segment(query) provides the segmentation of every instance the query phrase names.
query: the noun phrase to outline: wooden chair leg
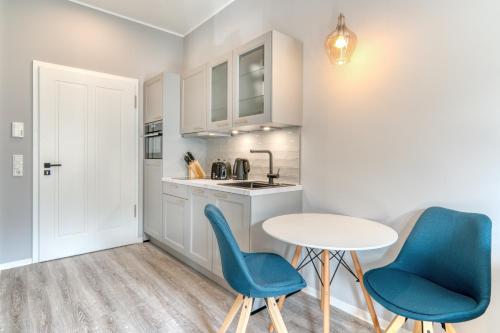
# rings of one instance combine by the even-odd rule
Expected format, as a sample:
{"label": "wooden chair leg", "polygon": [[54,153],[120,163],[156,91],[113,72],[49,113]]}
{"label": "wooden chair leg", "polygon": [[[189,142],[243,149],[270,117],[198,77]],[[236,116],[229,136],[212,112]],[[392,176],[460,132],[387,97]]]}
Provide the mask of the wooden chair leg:
{"label": "wooden chair leg", "polygon": [[[295,268],[296,268],[302,252],[302,246],[296,246],[295,252],[291,262],[291,265]],[[278,307],[280,311],[283,309],[286,298],[286,296],[281,296],[279,299],[278,303]],[[274,327],[272,323],[270,323],[268,327],[268,332],[272,332],[274,331]]]}
{"label": "wooden chair leg", "polygon": [[448,333],[456,333],[456,331],[454,327],[453,328],[452,324],[447,323],[446,325],[445,323],[445,331]]}
{"label": "wooden chair leg", "polygon": [[413,329],[413,333],[423,333],[422,330],[422,322],[420,321],[415,321],[414,327]]}
{"label": "wooden chair leg", "polygon": [[248,323],[251,312],[252,307],[253,299],[249,297],[245,297],[243,301],[243,305],[242,308],[241,313],[236,331],[236,333],[245,333]]}
{"label": "wooden chair leg", "polygon": [[426,333],[433,333],[433,323],[431,322],[423,322],[423,332]]}
{"label": "wooden chair leg", "polygon": [[387,328],[385,332],[386,333],[397,333],[402,327],[405,323],[407,319],[407,318],[400,316],[396,316],[391,322]]}
{"label": "wooden chair leg", "polygon": [[271,318],[273,325],[276,329],[278,333],[288,333],[287,329],[285,325],[279,309],[277,304],[274,298],[267,298],[266,300],[267,304],[267,308]]}
{"label": "wooden chair leg", "polygon": [[358,279],[371,317],[374,328],[377,333],[382,333],[376,312],[374,307],[373,302],[364,285],[363,275],[364,276],[356,251],[351,251],[351,256],[355,267],[356,275]]}
{"label": "wooden chair leg", "polygon": [[243,295],[239,294],[236,298],[227,315],[226,316],[222,325],[218,331],[218,333],[225,333],[229,327],[237,313],[242,304],[244,299]]}

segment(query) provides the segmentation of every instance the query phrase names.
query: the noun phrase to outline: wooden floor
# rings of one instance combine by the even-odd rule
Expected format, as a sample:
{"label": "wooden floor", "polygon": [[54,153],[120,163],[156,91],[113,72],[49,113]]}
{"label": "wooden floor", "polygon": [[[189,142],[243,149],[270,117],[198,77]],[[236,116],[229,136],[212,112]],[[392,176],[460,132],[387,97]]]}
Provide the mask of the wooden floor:
{"label": "wooden floor", "polygon": [[[12,269],[0,272],[0,332],[149,332],[216,332],[233,301],[233,297],[230,293],[149,243],[144,243]],[[300,292],[287,300],[283,316],[289,332],[321,332],[322,315],[317,300]],[[370,331],[369,326],[332,307],[332,332],[366,333]],[[265,332],[269,321],[267,311],[251,316],[248,332]],[[235,330],[236,319],[229,332]]]}

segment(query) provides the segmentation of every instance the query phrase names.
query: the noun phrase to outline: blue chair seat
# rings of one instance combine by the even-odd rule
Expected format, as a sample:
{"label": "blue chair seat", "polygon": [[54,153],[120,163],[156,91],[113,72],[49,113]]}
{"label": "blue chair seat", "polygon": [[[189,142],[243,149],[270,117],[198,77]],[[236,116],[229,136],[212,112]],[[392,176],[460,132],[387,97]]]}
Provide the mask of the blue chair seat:
{"label": "blue chair seat", "polygon": [[247,265],[250,274],[254,283],[248,292],[250,297],[258,298],[275,297],[289,294],[305,288],[306,284],[302,277],[290,264],[290,263],[280,256],[272,253],[244,253],[244,259]]}
{"label": "blue chair seat", "polygon": [[429,280],[412,273],[389,266],[372,270],[366,273],[364,277],[365,287],[374,299],[389,310],[393,312],[414,320],[447,323],[461,322],[475,318],[484,311],[483,306],[477,303],[475,299],[443,287]]}

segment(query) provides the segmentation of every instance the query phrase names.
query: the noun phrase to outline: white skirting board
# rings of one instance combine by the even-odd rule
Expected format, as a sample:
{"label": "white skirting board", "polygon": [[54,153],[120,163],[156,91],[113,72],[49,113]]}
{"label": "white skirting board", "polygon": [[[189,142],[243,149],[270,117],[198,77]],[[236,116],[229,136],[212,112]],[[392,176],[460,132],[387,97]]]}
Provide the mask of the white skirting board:
{"label": "white skirting board", "polygon": [[23,266],[32,264],[32,260],[30,257],[29,259],[25,259],[16,261],[9,262],[1,264],[0,265],[0,271],[9,269]]}
{"label": "white skirting board", "polygon": [[[357,318],[370,324],[372,324],[372,321],[369,312],[366,310],[361,309],[332,296],[330,296],[330,304],[335,307]],[[301,291],[309,295],[319,299],[319,295],[320,295],[319,291],[311,287],[307,287]],[[389,322],[379,317],[379,322],[382,329],[385,329],[389,324]],[[410,333],[412,332],[406,329],[402,329],[398,332],[403,333]]]}

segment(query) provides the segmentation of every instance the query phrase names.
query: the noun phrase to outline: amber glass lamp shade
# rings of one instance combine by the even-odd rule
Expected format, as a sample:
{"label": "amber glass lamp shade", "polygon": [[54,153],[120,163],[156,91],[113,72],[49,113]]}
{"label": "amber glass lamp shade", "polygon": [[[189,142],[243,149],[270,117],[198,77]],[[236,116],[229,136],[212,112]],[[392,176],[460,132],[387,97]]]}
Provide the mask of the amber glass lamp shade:
{"label": "amber glass lamp shade", "polygon": [[338,18],[338,23],[336,28],[327,38],[325,44],[326,50],[330,60],[332,64],[342,65],[348,63],[351,59],[351,57],[356,47],[357,38],[355,34],[345,26],[345,18],[343,14],[340,14]]}

